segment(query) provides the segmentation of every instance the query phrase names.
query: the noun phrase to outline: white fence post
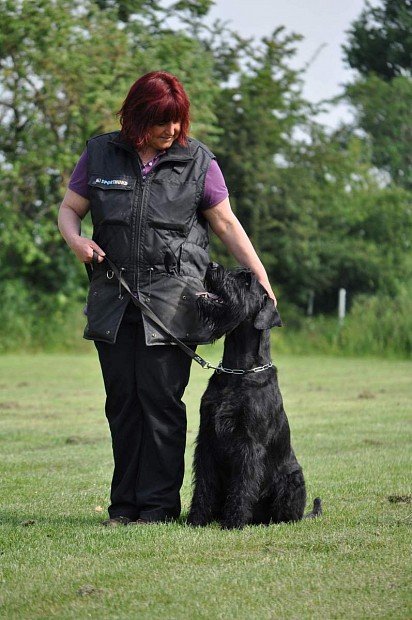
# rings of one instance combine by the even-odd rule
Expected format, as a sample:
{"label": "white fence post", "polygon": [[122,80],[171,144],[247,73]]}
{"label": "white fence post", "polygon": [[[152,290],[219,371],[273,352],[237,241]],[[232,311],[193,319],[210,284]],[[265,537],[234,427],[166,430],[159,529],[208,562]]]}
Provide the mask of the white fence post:
{"label": "white fence post", "polygon": [[308,299],[307,312],[307,316],[313,316],[314,302],[314,291],[312,290],[309,291]]}
{"label": "white fence post", "polygon": [[339,292],[338,314],[339,322],[343,324],[344,317],[345,319],[346,309],[346,289],[340,287]]}

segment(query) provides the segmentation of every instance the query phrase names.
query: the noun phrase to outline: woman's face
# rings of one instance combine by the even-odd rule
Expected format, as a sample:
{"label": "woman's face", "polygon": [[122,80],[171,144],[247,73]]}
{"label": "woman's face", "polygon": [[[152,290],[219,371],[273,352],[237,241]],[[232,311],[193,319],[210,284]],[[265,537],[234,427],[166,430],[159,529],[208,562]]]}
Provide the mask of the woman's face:
{"label": "woman's face", "polygon": [[150,128],[149,135],[148,146],[149,146],[157,150],[163,150],[171,147],[174,141],[176,140],[180,133],[181,125],[180,121],[170,121],[154,125]]}

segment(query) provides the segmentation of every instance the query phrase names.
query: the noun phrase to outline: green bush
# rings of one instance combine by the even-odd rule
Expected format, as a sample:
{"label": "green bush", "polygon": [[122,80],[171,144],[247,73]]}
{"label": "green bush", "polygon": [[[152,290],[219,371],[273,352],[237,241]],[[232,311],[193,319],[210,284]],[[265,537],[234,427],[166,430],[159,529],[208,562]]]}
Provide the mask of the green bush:
{"label": "green bush", "polygon": [[358,354],[384,354],[405,357],[411,357],[412,351],[412,291],[405,286],[395,298],[387,296],[365,296],[359,297],[353,306],[347,320],[340,331],[337,339],[339,348],[349,353]]}
{"label": "green bush", "polygon": [[85,321],[81,305],[78,300],[72,300],[63,293],[43,295],[30,291],[23,280],[16,279],[3,282],[0,286],[0,295],[2,302],[0,308],[0,353],[16,351],[55,351],[88,350],[89,346],[87,342],[81,339]]}
{"label": "green bush", "polygon": [[405,285],[395,297],[381,295],[375,296],[358,295],[347,317],[340,324],[337,317],[319,315],[315,317],[303,317],[298,321],[295,310],[288,308],[281,312],[285,327],[272,333],[274,351],[303,354],[316,352],[360,356],[367,355],[408,358],[412,357],[412,301],[411,286]]}

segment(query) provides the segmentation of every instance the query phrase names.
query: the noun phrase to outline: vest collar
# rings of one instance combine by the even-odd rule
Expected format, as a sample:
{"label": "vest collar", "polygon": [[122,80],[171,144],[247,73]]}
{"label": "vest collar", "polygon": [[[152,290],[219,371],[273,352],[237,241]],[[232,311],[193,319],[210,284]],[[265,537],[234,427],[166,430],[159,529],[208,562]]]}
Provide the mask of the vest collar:
{"label": "vest collar", "polygon": [[[185,162],[193,160],[194,156],[192,152],[193,147],[189,138],[187,147],[182,146],[176,142],[174,142],[164,155],[162,155],[161,161]],[[112,139],[109,140],[109,143],[121,148],[135,155],[136,151],[135,148],[128,142],[122,138],[120,132],[117,132]]]}

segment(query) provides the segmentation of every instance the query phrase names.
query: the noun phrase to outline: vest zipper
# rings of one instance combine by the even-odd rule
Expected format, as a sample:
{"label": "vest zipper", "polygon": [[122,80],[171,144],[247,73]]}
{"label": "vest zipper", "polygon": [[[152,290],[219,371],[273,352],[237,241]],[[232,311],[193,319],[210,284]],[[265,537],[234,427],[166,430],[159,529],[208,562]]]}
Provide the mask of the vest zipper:
{"label": "vest zipper", "polygon": [[127,270],[123,267],[121,267],[119,271],[120,271],[119,285],[119,292],[118,297],[121,301],[123,299],[122,290],[122,286],[121,279],[120,279],[123,275],[123,271],[124,272]]}
{"label": "vest zipper", "polygon": [[[143,183],[142,188],[142,198],[140,204],[140,210],[137,228],[137,240],[135,237],[135,242],[133,246],[133,258],[132,256],[133,264],[137,270],[137,291],[140,291],[140,268],[142,264],[143,255],[142,236],[142,224],[145,214],[150,190],[151,180],[150,175],[147,175],[146,179]],[[136,261],[136,256],[137,258],[137,264]]]}
{"label": "vest zipper", "polygon": [[148,299],[145,301],[150,301],[151,292],[152,280],[152,274],[154,270],[153,266],[148,268],[149,274],[149,284]]}
{"label": "vest zipper", "polygon": [[131,264],[133,276],[133,292],[136,293],[137,289],[136,257],[136,230],[137,208],[138,207],[140,194],[142,193],[142,183],[140,179],[138,179],[138,186],[135,191],[135,195],[133,201],[132,213],[131,230]]}

